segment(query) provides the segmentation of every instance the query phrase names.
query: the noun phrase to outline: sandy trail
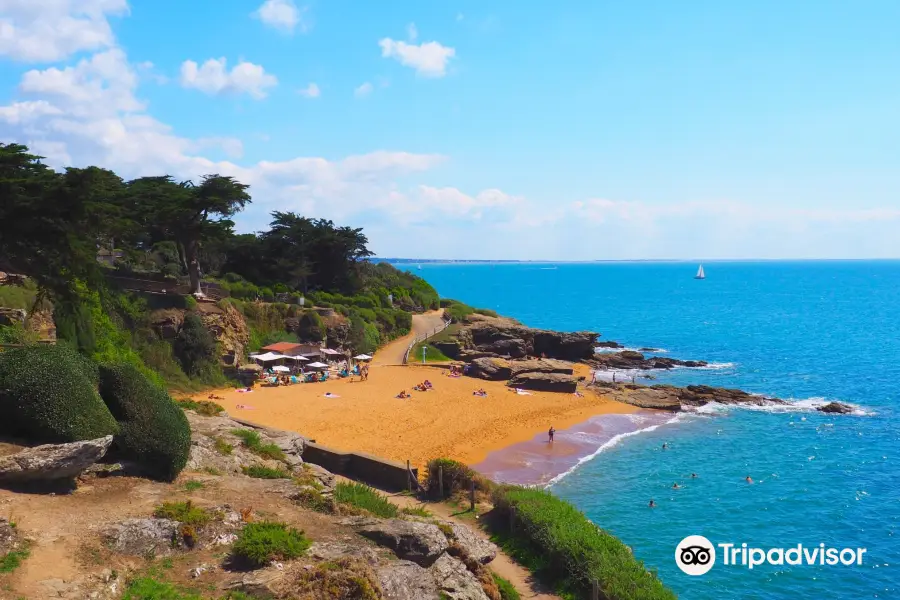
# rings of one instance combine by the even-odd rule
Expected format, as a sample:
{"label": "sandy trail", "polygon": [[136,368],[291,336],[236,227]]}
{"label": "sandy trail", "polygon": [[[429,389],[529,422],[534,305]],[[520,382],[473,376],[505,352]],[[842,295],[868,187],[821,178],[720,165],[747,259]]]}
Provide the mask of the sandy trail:
{"label": "sandy trail", "polygon": [[412,316],[412,331],[407,335],[393,341],[386,345],[377,352],[372,361],[372,365],[403,365],[403,359],[406,349],[416,336],[432,331],[443,323],[443,309]]}

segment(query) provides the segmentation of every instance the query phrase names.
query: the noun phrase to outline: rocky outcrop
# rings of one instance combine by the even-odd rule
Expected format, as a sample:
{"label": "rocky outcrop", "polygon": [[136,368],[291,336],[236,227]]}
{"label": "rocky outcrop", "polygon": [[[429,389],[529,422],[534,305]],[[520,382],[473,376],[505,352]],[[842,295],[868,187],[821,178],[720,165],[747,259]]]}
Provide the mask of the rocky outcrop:
{"label": "rocky outcrop", "polygon": [[481,357],[495,357],[518,358],[546,355],[546,357],[572,361],[584,360],[593,356],[599,334],[591,332],[563,333],[529,328],[509,319],[472,315],[467,322],[451,339],[433,344],[450,358],[469,361]]}
{"label": "rocky outcrop", "polygon": [[509,380],[513,374],[508,362],[501,359],[494,358],[482,357],[471,361],[468,373],[470,376],[492,381],[502,381]]}
{"label": "rocky outcrop", "polygon": [[27,329],[37,335],[38,339],[43,340],[57,340],[56,327],[52,309],[39,309],[31,312],[28,317],[26,325]]}
{"label": "rocky outcrop", "polygon": [[574,376],[564,374],[554,373],[527,372],[515,376],[507,383],[509,387],[538,391],[553,392],[574,393],[577,388],[577,381]]}
{"label": "rocky outcrop", "polygon": [[214,334],[222,352],[221,361],[224,366],[237,367],[241,359],[245,354],[250,337],[249,328],[243,316],[234,306],[226,302],[222,307],[209,303],[201,303],[198,307],[200,315],[204,324],[209,331]]}
{"label": "rocky outcrop", "polygon": [[43,445],[25,449],[15,454],[0,457],[0,483],[17,483],[73,479],[104,456],[113,440],[113,435],[93,440],[54,445]]}
{"label": "rocky outcrop", "polygon": [[425,523],[406,521],[398,519],[391,519],[358,525],[357,529],[358,533],[380,545],[390,548],[399,558],[412,561],[422,566],[430,566],[446,551],[449,546],[447,538],[436,525]]}
{"label": "rocky outcrop", "polygon": [[849,414],[854,412],[854,408],[847,404],[835,401],[816,408],[820,412],[834,414]]}
{"label": "rocky outcrop", "polygon": [[469,364],[468,375],[486,380],[501,381],[508,380],[517,376],[531,373],[573,375],[574,371],[573,364],[565,361],[550,359],[534,359],[508,360],[497,358],[482,357],[472,360]]}
{"label": "rocky outcrop", "polygon": [[441,593],[441,599],[464,600],[489,600],[477,578],[467,569],[464,563],[444,553],[429,570],[434,578]]}
{"label": "rocky outcrop", "polygon": [[159,337],[165,340],[174,340],[177,336],[183,324],[186,311],[177,309],[163,309],[152,311],[150,315],[150,324]]}
{"label": "rocky outcrop", "polygon": [[588,363],[597,368],[606,369],[640,370],[669,369],[676,367],[685,367],[694,368],[707,366],[708,362],[702,361],[681,360],[666,357],[646,356],[642,352],[630,351],[624,351],[616,353],[596,354]]}
{"label": "rocky outcrop", "polygon": [[428,570],[411,561],[399,560],[388,564],[378,569],[377,574],[384,598],[388,600],[439,600],[440,596],[435,578]]}
{"label": "rocky outcrop", "polygon": [[705,386],[689,386],[681,388],[667,385],[660,385],[648,387],[637,385],[614,386],[604,384],[597,387],[606,389],[605,393],[617,400],[643,408],[678,411],[687,406],[698,407],[714,402],[725,405],[749,405],[760,406],[789,404],[785,400],[755,395],[740,390]]}
{"label": "rocky outcrop", "polygon": [[141,519],[130,519],[110,525],[100,533],[108,548],[120,554],[145,557],[170,553],[173,549],[172,540],[177,537],[179,522],[168,519],[145,518]]}
{"label": "rocky outcrop", "polygon": [[623,345],[617,342],[613,341],[598,341],[595,345],[596,348],[612,348],[616,349],[625,347]]}
{"label": "rocky outcrop", "polygon": [[6,326],[19,325],[24,326],[27,317],[27,313],[24,309],[6,308],[0,307],[0,326]]}

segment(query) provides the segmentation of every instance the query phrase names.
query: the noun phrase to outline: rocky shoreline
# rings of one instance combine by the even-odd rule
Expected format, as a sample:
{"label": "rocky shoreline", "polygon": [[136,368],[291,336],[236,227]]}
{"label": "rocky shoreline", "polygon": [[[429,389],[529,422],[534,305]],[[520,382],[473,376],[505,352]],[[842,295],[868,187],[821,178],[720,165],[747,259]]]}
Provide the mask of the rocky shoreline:
{"label": "rocky shoreline", "polygon": [[[616,341],[599,341],[600,332],[559,332],[529,328],[510,318],[470,315],[450,339],[433,342],[434,346],[448,357],[465,363],[464,371],[467,376],[493,381],[507,381],[509,387],[529,390],[573,393],[577,391],[579,383],[615,399],[642,408],[676,411],[689,407],[700,407],[710,403],[727,405],[780,406],[791,404],[782,399],[757,395],[740,390],[700,385],[681,387],[669,385],[625,385],[601,381],[586,383],[586,377],[575,375],[575,365],[581,363],[596,371],[648,371],[707,367],[710,363],[700,360],[684,360],[643,354],[658,352],[657,348],[643,347],[639,351],[629,350]],[[847,414],[854,412],[853,406],[838,402],[832,402],[816,408],[822,413]],[[620,351],[598,353],[597,347]]]}

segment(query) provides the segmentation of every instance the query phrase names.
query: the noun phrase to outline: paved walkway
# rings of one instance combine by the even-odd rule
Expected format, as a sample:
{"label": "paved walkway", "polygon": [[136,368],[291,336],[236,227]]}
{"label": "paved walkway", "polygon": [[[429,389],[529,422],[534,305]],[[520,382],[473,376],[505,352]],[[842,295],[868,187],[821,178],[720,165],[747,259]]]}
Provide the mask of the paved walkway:
{"label": "paved walkway", "polygon": [[420,314],[412,315],[412,329],[411,333],[388,344],[377,351],[372,361],[372,365],[402,365],[406,349],[416,336],[432,331],[443,323],[443,309]]}

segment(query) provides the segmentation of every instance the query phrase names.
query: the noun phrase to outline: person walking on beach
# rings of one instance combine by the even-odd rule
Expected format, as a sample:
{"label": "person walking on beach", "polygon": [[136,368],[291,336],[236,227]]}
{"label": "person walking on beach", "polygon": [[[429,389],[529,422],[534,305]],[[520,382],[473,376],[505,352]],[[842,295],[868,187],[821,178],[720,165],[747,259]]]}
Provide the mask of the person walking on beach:
{"label": "person walking on beach", "polygon": [[551,426],[548,432],[549,439],[549,443],[553,443],[554,439],[555,430],[553,426]]}

